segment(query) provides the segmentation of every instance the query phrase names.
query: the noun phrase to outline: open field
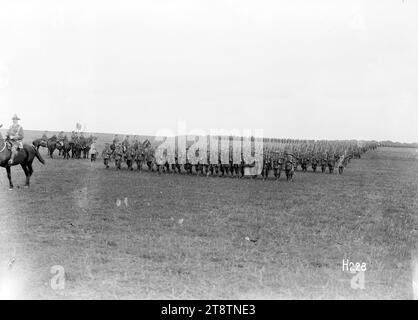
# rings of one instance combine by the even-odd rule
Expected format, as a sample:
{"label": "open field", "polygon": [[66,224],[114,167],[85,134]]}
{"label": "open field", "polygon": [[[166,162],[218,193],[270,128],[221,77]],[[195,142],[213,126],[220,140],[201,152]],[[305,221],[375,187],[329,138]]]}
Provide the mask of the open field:
{"label": "open field", "polygon": [[[9,191],[5,169],[0,172],[0,262],[3,267],[12,256],[17,257],[11,272],[21,287],[19,298],[76,299],[106,298],[183,299],[248,298],[287,299],[412,299],[411,257],[417,252],[418,228],[418,153],[415,149],[381,148],[351,162],[343,176],[309,172],[297,172],[294,183],[287,183],[282,176],[280,181],[202,177],[135,172],[106,170],[100,161],[48,159],[42,149],[47,164],[43,166],[35,160],[31,188]],[[350,285],[351,274],[342,271],[342,259],[367,263],[364,290],[353,290]],[[49,272],[54,265],[62,265],[67,273],[65,290],[53,290],[49,283],[53,275]],[[15,185],[23,185],[24,173],[16,166],[12,172]],[[257,242],[246,241],[246,236]]]}

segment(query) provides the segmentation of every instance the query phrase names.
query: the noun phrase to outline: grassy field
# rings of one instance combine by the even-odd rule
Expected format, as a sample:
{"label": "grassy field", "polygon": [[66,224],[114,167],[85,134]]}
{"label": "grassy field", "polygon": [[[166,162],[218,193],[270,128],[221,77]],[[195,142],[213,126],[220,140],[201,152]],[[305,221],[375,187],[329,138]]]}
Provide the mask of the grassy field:
{"label": "grassy field", "polygon": [[[15,261],[12,270],[4,273],[11,277],[20,291],[15,293],[18,298],[49,299],[165,299],[247,299],[412,299],[412,258],[417,256],[418,152],[414,149],[382,148],[351,162],[344,175],[296,172],[295,182],[244,179],[218,178],[122,171],[106,170],[101,162],[91,163],[87,160],[46,159],[45,150],[41,150],[47,162],[43,167],[36,159],[31,189],[16,188],[9,192],[5,169],[0,179],[0,262],[3,269],[14,255]],[[364,290],[353,290],[350,285],[352,274],[342,271],[343,259],[367,264]],[[51,269],[55,265],[63,266],[66,274],[65,290],[53,290],[50,285]],[[20,168],[13,168],[12,174],[16,186],[24,184],[24,174]],[[101,135],[98,143],[103,143],[112,136]]]}

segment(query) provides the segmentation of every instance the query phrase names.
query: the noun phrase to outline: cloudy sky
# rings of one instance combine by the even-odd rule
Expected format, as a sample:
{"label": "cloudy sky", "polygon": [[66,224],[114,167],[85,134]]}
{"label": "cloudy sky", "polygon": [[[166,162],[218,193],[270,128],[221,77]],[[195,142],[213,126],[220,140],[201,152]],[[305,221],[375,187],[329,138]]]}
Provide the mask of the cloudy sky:
{"label": "cloudy sky", "polygon": [[179,120],[186,124],[187,130],[198,128],[205,130],[218,128],[263,129],[264,136],[321,139],[364,139],[418,141],[418,2],[411,0],[324,1],[298,0],[287,1],[207,0],[93,1],[42,1],[0,0],[0,122],[8,127],[15,112],[21,117],[23,128],[45,130],[73,130],[79,121],[91,132],[113,132],[135,134],[155,134],[163,128],[171,128],[175,134]]}

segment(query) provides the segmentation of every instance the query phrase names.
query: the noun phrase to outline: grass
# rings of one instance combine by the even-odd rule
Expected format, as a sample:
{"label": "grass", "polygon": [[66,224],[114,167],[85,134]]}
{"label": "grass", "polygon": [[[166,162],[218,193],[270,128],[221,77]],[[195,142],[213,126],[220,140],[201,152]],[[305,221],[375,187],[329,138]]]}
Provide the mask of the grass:
{"label": "grass", "polygon": [[[244,179],[214,178],[121,171],[106,170],[100,161],[93,164],[86,160],[47,159],[45,167],[36,162],[31,188],[8,191],[5,170],[0,188],[0,262],[6,263],[15,249],[16,262],[13,270],[24,288],[19,297],[37,299],[248,299],[412,299],[411,261],[417,250],[417,154],[415,149],[381,148],[358,160],[353,160],[342,176],[310,172],[306,173],[297,172],[295,182]],[[367,263],[365,290],[352,290],[350,285],[351,274],[342,272],[342,259]],[[49,282],[53,275],[49,272],[53,265],[63,265],[66,273],[66,289],[61,291],[52,290]],[[23,185],[24,175],[17,167],[12,173],[15,184]],[[247,241],[246,236],[257,242]]]}

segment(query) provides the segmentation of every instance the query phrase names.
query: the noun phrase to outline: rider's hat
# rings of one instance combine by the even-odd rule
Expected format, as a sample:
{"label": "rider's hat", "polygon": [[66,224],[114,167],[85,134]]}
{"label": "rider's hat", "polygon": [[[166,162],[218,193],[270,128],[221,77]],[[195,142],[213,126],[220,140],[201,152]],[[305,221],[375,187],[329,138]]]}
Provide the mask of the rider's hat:
{"label": "rider's hat", "polygon": [[21,120],[15,113],[12,119],[13,120]]}

